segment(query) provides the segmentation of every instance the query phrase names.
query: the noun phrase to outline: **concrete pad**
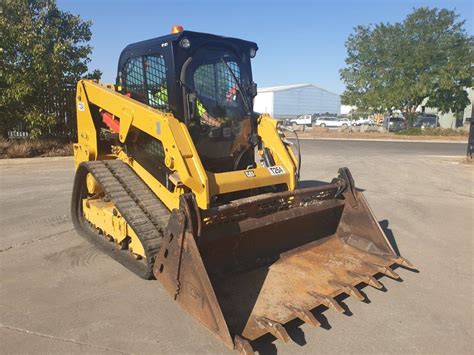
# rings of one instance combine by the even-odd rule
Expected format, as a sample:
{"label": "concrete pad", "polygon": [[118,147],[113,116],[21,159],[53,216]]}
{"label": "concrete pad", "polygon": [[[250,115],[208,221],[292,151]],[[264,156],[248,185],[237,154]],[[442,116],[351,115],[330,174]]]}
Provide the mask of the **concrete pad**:
{"label": "concrete pad", "polygon": [[21,352],[34,353],[38,353],[41,349],[45,349],[44,351],[50,353],[89,353],[106,354],[123,353],[123,352],[105,348],[91,344],[81,343],[74,340],[57,338],[39,333],[32,332],[17,328],[1,327],[0,330],[0,339],[2,339],[2,349],[11,349],[14,353],[14,349],[21,349]]}
{"label": "concrete pad", "polygon": [[[383,276],[380,280],[386,287],[386,292],[366,287],[362,290],[371,302],[366,304],[348,297],[343,301],[351,311],[347,316],[326,310],[314,312],[324,327],[314,328],[295,321],[286,326],[294,342],[284,343],[267,335],[252,345],[261,353],[415,353],[471,353],[473,346],[473,300],[474,169],[442,155],[452,155],[458,148],[445,144],[433,146],[397,143],[363,142],[303,141],[303,186],[331,180],[340,166],[349,166],[358,187],[364,190],[369,202],[389,237],[394,239],[400,252],[419,268],[419,274],[399,268],[403,283]],[[232,353],[205,329],[181,310],[157,282],[140,280],[117,263],[98,252],[73,231],[69,216],[69,206],[73,175],[72,159],[0,163],[0,283],[0,352],[166,353]]]}

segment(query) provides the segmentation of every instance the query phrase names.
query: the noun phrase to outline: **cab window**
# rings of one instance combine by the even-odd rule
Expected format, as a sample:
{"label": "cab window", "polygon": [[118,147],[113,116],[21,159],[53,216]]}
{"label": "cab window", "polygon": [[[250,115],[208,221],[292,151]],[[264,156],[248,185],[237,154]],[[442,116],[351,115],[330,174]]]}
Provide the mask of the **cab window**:
{"label": "cab window", "polygon": [[124,70],[125,74],[124,85],[125,91],[130,94],[132,98],[145,103],[146,97],[145,80],[143,68],[143,61],[142,57],[136,57],[134,58],[130,58],[127,62]]}
{"label": "cab window", "polygon": [[167,68],[163,55],[150,55],[131,58],[126,62],[124,73],[124,88],[126,93],[129,93],[132,98],[163,111],[169,111],[169,99],[167,82],[166,78],[167,72]]}
{"label": "cab window", "polygon": [[166,111],[169,111],[168,89],[166,77],[167,77],[167,69],[163,55],[144,56],[144,62],[146,81],[148,104],[153,107]]}

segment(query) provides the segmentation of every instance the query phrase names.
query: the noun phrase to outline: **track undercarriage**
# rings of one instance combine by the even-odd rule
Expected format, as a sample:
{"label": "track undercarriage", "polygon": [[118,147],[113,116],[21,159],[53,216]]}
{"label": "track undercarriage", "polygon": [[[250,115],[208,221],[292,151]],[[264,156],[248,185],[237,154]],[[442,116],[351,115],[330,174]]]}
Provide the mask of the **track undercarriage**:
{"label": "track undercarriage", "polygon": [[119,160],[110,160],[83,163],[79,168],[75,178],[73,194],[73,223],[80,233],[100,247],[104,251],[139,276],[146,279],[154,277],[152,271],[154,259],[160,247],[163,230],[166,226],[169,212],[136,174],[124,163]]}

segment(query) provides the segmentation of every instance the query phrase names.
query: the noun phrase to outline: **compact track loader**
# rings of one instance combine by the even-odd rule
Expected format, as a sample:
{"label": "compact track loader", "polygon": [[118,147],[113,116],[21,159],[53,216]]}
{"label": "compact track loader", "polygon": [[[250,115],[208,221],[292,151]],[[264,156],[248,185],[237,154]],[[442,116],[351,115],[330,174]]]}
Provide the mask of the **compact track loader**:
{"label": "compact track loader", "polygon": [[78,143],[74,145],[75,175],[72,200],[72,219],[78,232],[107,254],[144,279],[157,279],[181,307],[197,319],[228,346],[245,353],[252,352],[250,342],[269,332],[283,341],[290,340],[284,324],[296,318],[316,326],[320,325],[311,310],[321,305],[339,312],[344,310],[334,297],[343,294],[364,300],[357,286],[364,283],[377,288],[383,287],[375,276],[381,274],[399,278],[391,267],[395,264],[413,268],[409,262],[395,253],[347,168],[341,168],[331,183],[317,187],[297,188],[300,160],[275,119],[254,113],[252,103],[257,91],[252,76],[250,63],[257,50],[257,44],[243,40],[177,29],[172,34],[126,46],[119,58],[117,84],[107,85],[82,79],[77,86]]}

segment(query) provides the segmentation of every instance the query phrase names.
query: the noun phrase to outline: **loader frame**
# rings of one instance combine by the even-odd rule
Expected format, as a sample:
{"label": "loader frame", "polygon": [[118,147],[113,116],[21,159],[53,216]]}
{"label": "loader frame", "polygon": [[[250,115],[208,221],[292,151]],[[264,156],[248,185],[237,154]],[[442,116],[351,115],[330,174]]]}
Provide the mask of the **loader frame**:
{"label": "loader frame", "polygon": [[[277,129],[278,122],[265,114],[258,118],[258,133],[265,145],[271,148],[272,155],[277,165],[283,167],[285,173],[280,175],[272,175],[269,169],[257,166],[251,174],[241,171],[214,173],[206,171],[201,162],[186,125],[171,114],[160,111],[123,95],[115,90],[113,85],[103,85],[92,81],[82,80],[77,85],[78,143],[74,145],[75,166],[78,167],[81,162],[106,159],[120,159],[129,165],[163,202],[171,210],[179,207],[179,196],[186,192],[194,192],[199,208],[206,209],[210,207],[213,196],[244,190],[255,189],[267,186],[285,185],[288,190],[294,190],[296,186],[296,171],[297,161],[291,147],[282,141]],[[131,131],[135,129],[144,132],[162,143],[165,151],[165,164],[175,182],[174,190],[170,191],[137,161],[129,157],[123,149],[117,145],[115,150],[101,149],[98,127],[104,126],[98,113],[98,107],[119,119],[119,142],[125,143]]]}

